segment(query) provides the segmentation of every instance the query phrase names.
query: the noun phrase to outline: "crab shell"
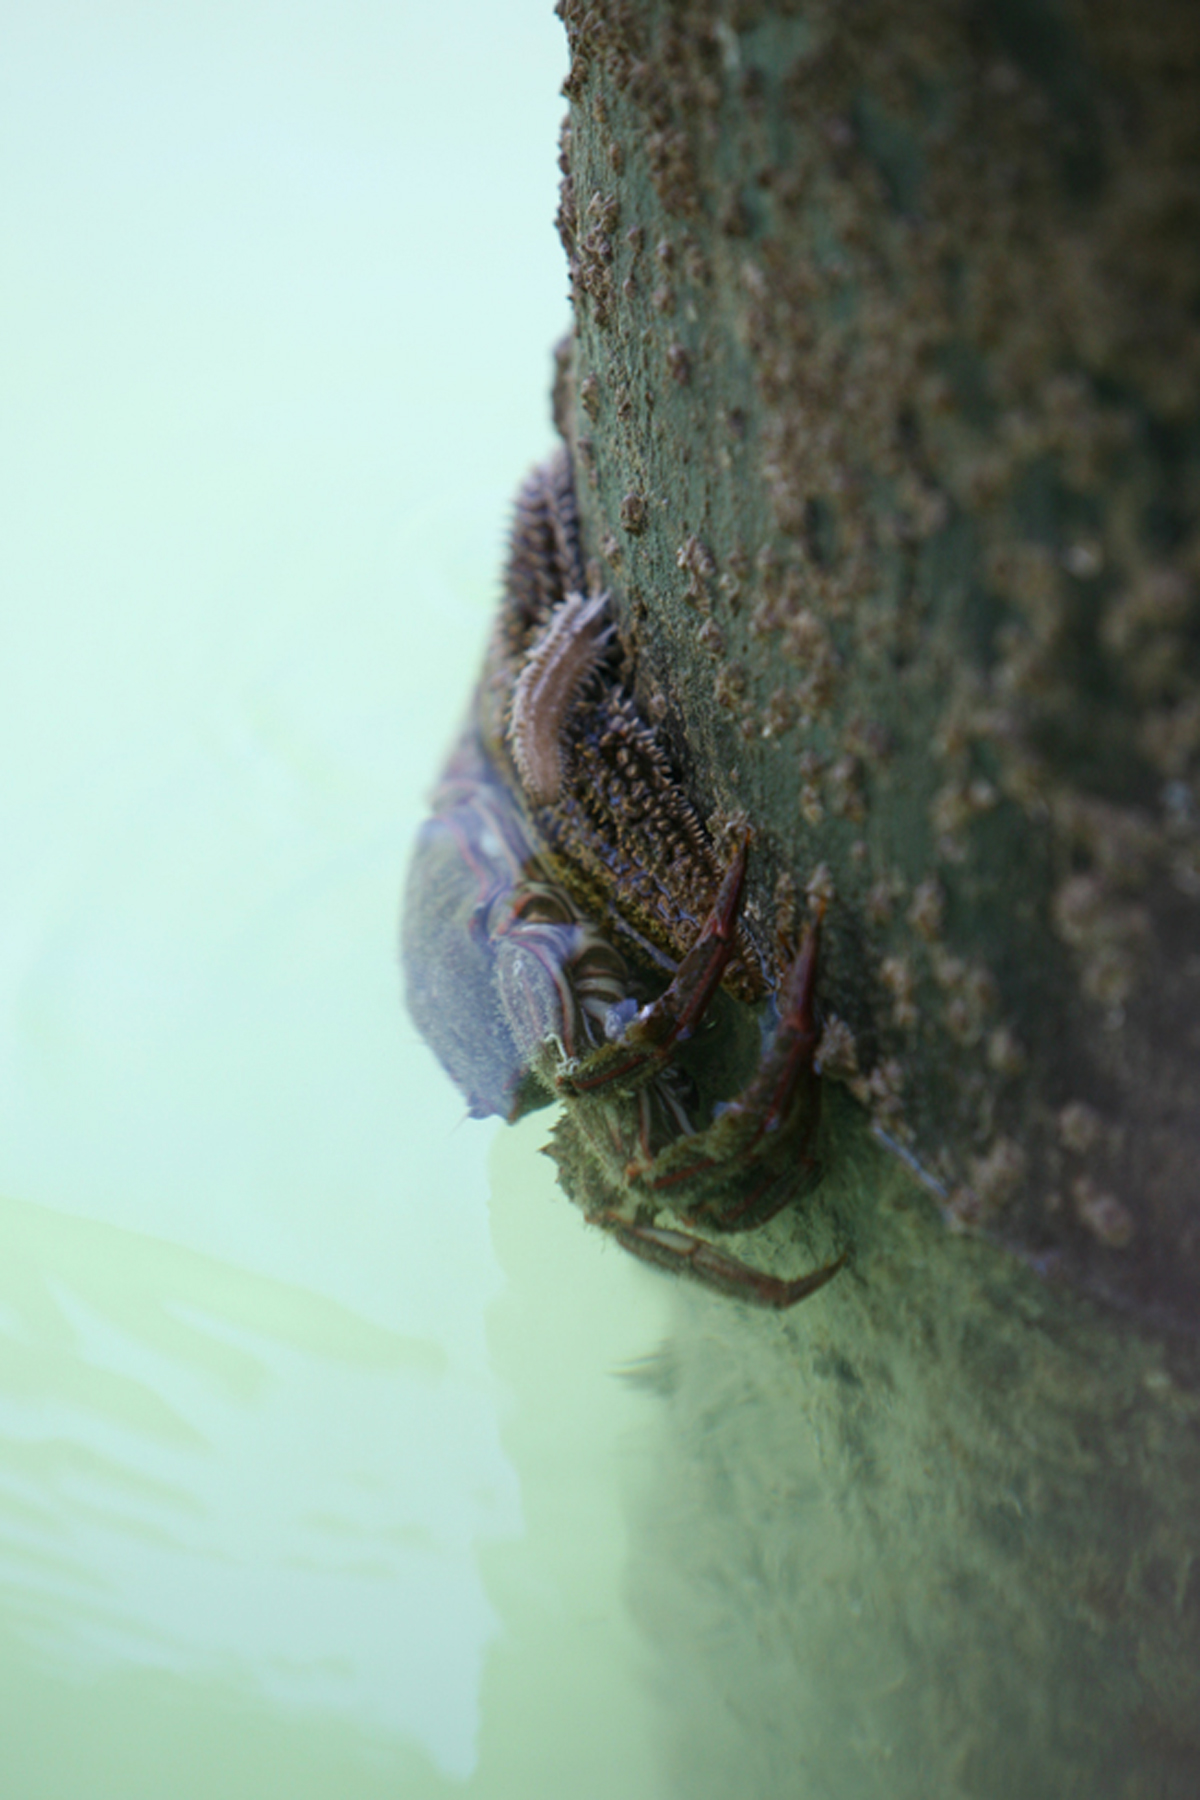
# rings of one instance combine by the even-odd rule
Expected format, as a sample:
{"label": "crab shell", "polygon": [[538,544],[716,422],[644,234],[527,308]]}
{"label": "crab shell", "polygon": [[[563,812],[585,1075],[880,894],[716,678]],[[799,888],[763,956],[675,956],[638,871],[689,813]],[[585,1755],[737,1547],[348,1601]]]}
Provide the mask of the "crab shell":
{"label": "crab shell", "polygon": [[422,825],[411,860],[403,909],[401,948],[410,1016],[468,1102],[471,1116],[499,1115],[512,1120],[555,1099],[553,1068],[603,1042],[611,1010],[644,993],[620,954],[541,867],[518,810],[471,728],[456,745],[435,796],[435,813]]}

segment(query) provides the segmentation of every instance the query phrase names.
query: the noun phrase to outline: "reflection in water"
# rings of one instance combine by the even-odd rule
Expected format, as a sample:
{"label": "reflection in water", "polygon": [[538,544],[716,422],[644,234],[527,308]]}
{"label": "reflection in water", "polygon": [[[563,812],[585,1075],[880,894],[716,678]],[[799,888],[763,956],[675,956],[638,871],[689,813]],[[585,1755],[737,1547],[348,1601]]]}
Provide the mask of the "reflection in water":
{"label": "reflection in water", "polygon": [[622,1253],[606,1235],[586,1229],[556,1186],[553,1168],[539,1152],[547,1127],[541,1114],[496,1135],[491,1148],[493,1233],[506,1284],[489,1309],[489,1347],[494,1366],[512,1395],[503,1426],[504,1444],[520,1476],[525,1532],[519,1540],[497,1540],[480,1551],[486,1586],[505,1626],[485,1663],[479,1771],[470,1800],[673,1800],[675,1789],[664,1781],[655,1739],[664,1714],[674,1711],[674,1674],[664,1683],[631,1613],[627,1584],[629,1555],[642,1521],[630,1518],[629,1492],[660,1416],[653,1399],[621,1379],[620,1371],[652,1352],[668,1325],[673,1284]]}
{"label": "reflection in water", "polygon": [[447,1405],[444,1351],[370,1322],[325,1297],[135,1234],[7,1200],[0,1210],[0,1611],[5,1635],[46,1657],[59,1674],[137,1667],[226,1678],[279,1704],[340,1714],[368,1732],[422,1740],[445,1770],[465,1775],[472,1765],[478,1667],[494,1617],[469,1567],[479,1505],[452,1470],[449,1486],[418,1449],[436,1441],[435,1418]]}

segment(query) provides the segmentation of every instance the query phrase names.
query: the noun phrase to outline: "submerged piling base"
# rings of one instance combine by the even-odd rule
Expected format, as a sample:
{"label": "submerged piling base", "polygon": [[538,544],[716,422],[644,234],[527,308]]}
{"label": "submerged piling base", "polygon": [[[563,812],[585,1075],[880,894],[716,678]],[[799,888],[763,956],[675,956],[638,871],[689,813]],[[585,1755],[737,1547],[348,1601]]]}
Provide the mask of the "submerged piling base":
{"label": "submerged piling base", "polygon": [[[1200,1426],[1194,1343],[1149,1339],[993,1248],[950,1232],[903,1167],[866,1138],[843,1163],[836,1197],[861,1219],[858,1266],[794,1312],[771,1318],[676,1283],[673,1329],[660,1354],[631,1375],[660,1394],[661,1414],[632,1463],[630,1510],[634,1541],[628,1593],[657,1656],[664,1756],[673,1791],[696,1800],[850,1800],[1192,1800],[1200,1790]],[[798,1253],[812,1253],[812,1232],[795,1220]]]}

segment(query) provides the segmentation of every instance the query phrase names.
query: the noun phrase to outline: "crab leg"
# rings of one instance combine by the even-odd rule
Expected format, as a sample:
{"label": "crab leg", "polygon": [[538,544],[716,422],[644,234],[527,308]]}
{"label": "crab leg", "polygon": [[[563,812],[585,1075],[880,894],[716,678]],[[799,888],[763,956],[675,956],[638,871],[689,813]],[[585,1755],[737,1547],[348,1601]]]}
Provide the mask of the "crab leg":
{"label": "crab leg", "polygon": [[681,962],[670,985],[655,1001],[643,1008],[627,1026],[621,1038],[604,1046],[558,1077],[557,1086],[563,1093],[590,1094],[614,1082],[643,1079],[669,1059],[676,1044],[689,1038],[702,1019],[717,990],[734,948],[737,917],[745,874],[749,833],[745,834],[723,880],[698,939]]}
{"label": "crab leg", "polygon": [[[802,1193],[819,1171],[820,1166],[813,1158],[799,1157],[796,1166],[767,1174],[756,1186],[731,1205],[722,1205],[717,1201],[700,1201],[693,1207],[681,1209],[688,1218],[702,1219],[710,1226],[723,1231],[757,1229],[766,1224]],[[708,1165],[700,1164],[689,1172],[703,1174]],[[661,1182],[647,1184],[655,1189],[669,1184]]]}
{"label": "crab leg", "polygon": [[[635,1170],[652,1190],[661,1191],[687,1181],[734,1158],[744,1165],[752,1157],[769,1134],[778,1130],[794,1111],[799,1085],[811,1073],[817,1038],[814,1002],[821,917],[808,926],[798,954],[785,981],[782,1013],[774,1044],[751,1082],[704,1135],[710,1150],[697,1155],[698,1139],[689,1158],[672,1156],[672,1145],[654,1164]],[[764,1183],[725,1218],[731,1226],[740,1215],[751,1212],[769,1183]],[[763,1221],[785,1204],[781,1198],[779,1205],[760,1215]]]}
{"label": "crab leg", "polygon": [[794,1279],[781,1278],[753,1268],[725,1254],[704,1239],[672,1229],[637,1225],[611,1211],[592,1215],[592,1222],[611,1232],[628,1251],[646,1261],[694,1279],[717,1290],[761,1306],[781,1310],[793,1306],[819,1290],[839,1272],[849,1259],[848,1249],[832,1262]]}
{"label": "crab leg", "polygon": [[765,1133],[777,1129],[792,1107],[799,1081],[811,1071],[818,1038],[814,1009],[821,916],[808,925],[799,952],[787,976],[782,1014],[774,1045],[753,1081],[730,1106],[729,1111],[756,1119],[758,1128],[748,1149],[757,1144]]}

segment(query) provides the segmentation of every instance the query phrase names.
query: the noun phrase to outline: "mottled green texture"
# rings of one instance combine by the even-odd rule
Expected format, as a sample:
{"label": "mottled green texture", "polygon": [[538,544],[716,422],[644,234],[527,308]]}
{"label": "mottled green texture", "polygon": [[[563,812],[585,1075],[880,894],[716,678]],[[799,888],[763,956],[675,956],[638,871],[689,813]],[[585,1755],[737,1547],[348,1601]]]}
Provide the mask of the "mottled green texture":
{"label": "mottled green texture", "polygon": [[1113,1332],[1109,1319],[1000,1260],[989,1247],[939,1233],[918,1194],[865,1149],[839,1162],[835,1200],[860,1221],[860,1273],[845,1275],[796,1312],[769,1321],[677,1287],[674,1330],[658,1358],[631,1373],[661,1391],[661,1411],[633,1468],[631,1602],[658,1655],[657,1684],[671,1695],[662,1741],[671,1790],[692,1800],[930,1800],[1193,1800],[1200,1768],[1200,1581],[1194,1518],[1200,1459],[1194,1368],[1160,1346]]}
{"label": "mottled green texture", "polygon": [[[1200,784],[1200,33],[1184,0],[1060,5],[643,3],[562,3],[573,55],[562,218],[577,311],[573,365],[559,401],[574,440],[585,547],[638,663],[638,703],[666,734],[710,826],[744,810],[758,833],[751,910],[766,931],[811,891],[827,895],[825,1184],[779,1227],[781,1258],[848,1227],[858,1240],[857,1270],[778,1325],[679,1293],[666,1431],[642,1518],[635,1586],[674,1679],[687,1686],[670,1752],[679,1790],[690,1795],[1192,1796],[1200,1787],[1196,1361],[1200,1139]],[[873,1123],[920,1160],[924,1191],[868,1132]]]}
{"label": "mottled green texture", "polygon": [[744,808],[758,831],[757,906],[770,917],[775,875],[831,889],[824,1000],[852,1032],[858,1096],[938,1177],[960,1221],[1061,1260],[1086,1289],[1188,1313],[1200,1280],[1194,1173],[1200,1165],[1197,755],[1200,751],[1199,444],[1200,64],[1190,5],[1064,10],[888,5],[727,6],[692,4],[564,6],[574,57],[562,216],[576,301],[573,431],[586,544],[639,662],[639,704],[669,733],[710,822]]}

